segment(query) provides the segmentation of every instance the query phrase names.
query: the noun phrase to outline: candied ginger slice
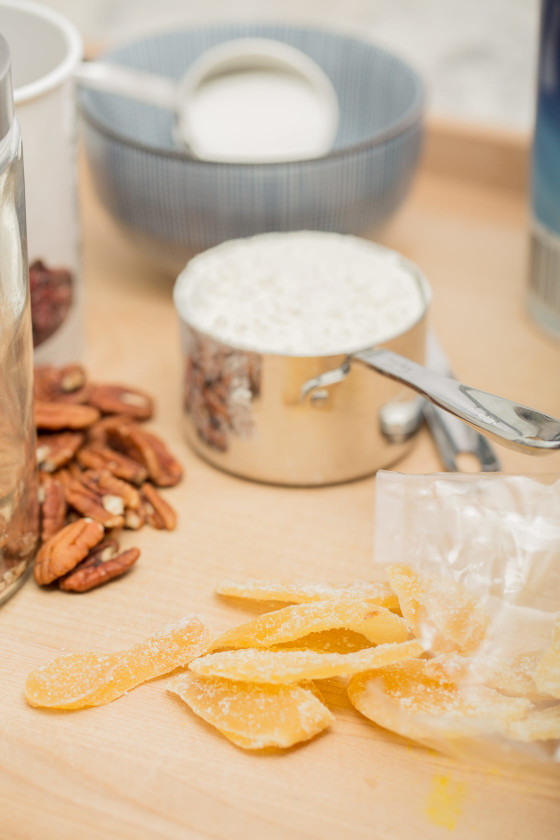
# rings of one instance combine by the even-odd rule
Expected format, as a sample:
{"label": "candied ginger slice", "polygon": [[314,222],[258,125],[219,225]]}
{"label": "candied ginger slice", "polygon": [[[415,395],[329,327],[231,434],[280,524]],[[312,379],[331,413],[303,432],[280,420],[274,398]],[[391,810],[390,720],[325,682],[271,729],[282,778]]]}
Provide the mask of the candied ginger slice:
{"label": "candied ginger slice", "polygon": [[428,660],[427,670],[436,678],[466,685],[484,685],[513,697],[524,697],[534,702],[550,699],[550,695],[545,695],[538,690],[534,680],[535,669],[543,651],[527,651],[514,655],[502,656],[495,652],[478,652],[474,657],[467,657],[457,653],[445,653]]}
{"label": "candied ginger slice", "polygon": [[288,748],[299,742],[308,740],[329,726],[335,718],[312,690],[296,684],[282,685],[257,684],[220,678],[200,676],[191,672],[187,672],[175,681],[169,690],[177,694],[196,714],[215,727],[235,744],[247,749],[262,749],[268,747]]}
{"label": "candied ginger slice", "polygon": [[326,601],[310,602],[286,607],[259,616],[227,631],[218,637],[213,644],[213,649],[221,648],[268,647],[299,639],[311,633],[340,628],[346,628],[362,634],[372,643],[377,644],[406,641],[410,635],[405,620],[383,607],[366,602],[330,599]]}
{"label": "candied ginger slice", "polygon": [[429,660],[414,660],[369,673],[363,673],[353,677],[348,686],[349,699],[360,712],[379,725],[406,737],[422,741],[433,738],[457,738],[495,732],[503,733],[510,721],[523,717],[532,705],[527,699],[506,697],[488,687],[471,685],[461,686],[447,680],[437,678]]}
{"label": "candied ginger slice", "polygon": [[28,675],[25,686],[26,701],[31,705],[59,708],[60,697],[64,697],[64,708],[80,708],[83,698],[93,694],[109,675],[114,664],[115,654],[82,653],[58,658],[36,668]]}
{"label": "candied ginger slice", "polygon": [[488,675],[485,682],[488,686],[511,696],[526,697],[535,701],[543,699],[543,693],[537,687],[534,677],[536,668],[542,655],[542,651],[526,651],[512,657],[508,657],[498,662],[494,662],[488,666]]}
{"label": "candied ginger slice", "polygon": [[160,676],[188,663],[194,658],[206,652],[211,644],[211,634],[197,617],[189,617],[167,626],[151,637],[129,649],[110,654],[78,653],[58,658],[35,669],[28,675],[25,686],[25,696],[28,703],[33,706],[63,709],[75,709],[106,704],[145,681]]}
{"label": "candied ginger slice", "polygon": [[399,606],[397,597],[386,583],[361,581],[350,583],[308,582],[288,582],[253,579],[246,579],[239,581],[223,580],[216,588],[217,593],[224,596],[242,598],[259,601],[270,601],[289,602],[297,604],[324,600],[345,598],[366,601],[377,604],[391,610],[398,610]]}
{"label": "candied ginger slice", "polygon": [[480,604],[477,598],[461,585],[447,578],[417,572],[407,565],[392,565],[386,569],[392,589],[398,597],[402,614],[409,623],[415,635],[425,640],[431,651],[438,653],[457,651],[463,653],[472,653],[477,650],[484,638],[490,622],[490,617]]}
{"label": "candied ginger slice", "polygon": [[553,706],[542,709],[529,711],[526,717],[509,723],[507,730],[507,734],[513,739],[523,741],[546,740],[556,740],[560,739],[560,703]]}
{"label": "candied ginger slice", "polygon": [[285,642],[278,646],[281,649],[313,650],[317,652],[340,653],[348,653],[362,650],[371,646],[371,644],[363,635],[345,628],[312,633],[290,642]]}
{"label": "candied ginger slice", "polygon": [[534,678],[536,685],[540,692],[548,694],[556,698],[560,698],[560,619],[557,619],[555,626],[554,637],[552,642],[542,655],[535,669]]}
{"label": "candied ginger slice", "polygon": [[348,676],[363,671],[380,667],[421,655],[424,648],[419,641],[413,640],[406,642],[380,645],[348,654],[330,653],[320,653],[310,650],[279,650],[275,651],[251,648],[218,652],[204,656],[190,663],[190,669],[196,673],[207,676],[217,676],[240,681],[277,684],[296,682],[309,679],[328,678],[335,676]]}

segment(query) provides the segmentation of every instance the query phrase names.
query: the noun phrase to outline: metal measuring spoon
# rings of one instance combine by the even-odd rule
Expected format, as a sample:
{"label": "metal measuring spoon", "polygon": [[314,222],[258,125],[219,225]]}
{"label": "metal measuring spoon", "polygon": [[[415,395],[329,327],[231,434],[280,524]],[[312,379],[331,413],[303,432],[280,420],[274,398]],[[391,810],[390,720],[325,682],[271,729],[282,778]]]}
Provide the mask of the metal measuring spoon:
{"label": "metal measuring spoon", "polygon": [[502,445],[527,454],[544,454],[560,449],[560,421],[541,412],[507,399],[464,384],[429,369],[387,349],[374,348],[351,354],[339,368],[327,372],[305,383],[301,390],[302,400],[318,388],[333,384],[343,379],[350,373],[351,365],[356,362],[369,366],[383,375],[409,386],[433,403]]}
{"label": "metal measuring spoon", "polygon": [[[463,471],[462,466],[477,464],[479,469],[484,472],[497,471],[501,469],[499,460],[489,440],[472,427],[464,423],[459,418],[423,399],[423,414],[446,469],[450,471]],[[427,336],[427,352],[426,363],[429,368],[447,377],[455,378],[445,353],[433,329],[429,329]]]}

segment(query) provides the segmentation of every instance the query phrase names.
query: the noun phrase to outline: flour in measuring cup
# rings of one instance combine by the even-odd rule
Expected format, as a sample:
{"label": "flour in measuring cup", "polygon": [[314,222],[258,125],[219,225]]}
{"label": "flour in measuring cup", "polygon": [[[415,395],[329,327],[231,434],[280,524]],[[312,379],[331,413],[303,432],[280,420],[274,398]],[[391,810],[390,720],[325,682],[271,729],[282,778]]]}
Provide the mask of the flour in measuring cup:
{"label": "flour in measuring cup", "polygon": [[411,327],[426,310],[425,290],[413,270],[397,253],[357,237],[320,232],[302,231],[294,233],[272,233],[226,242],[193,258],[179,277],[175,289],[175,302],[181,317],[197,329],[226,344],[263,353],[303,356],[347,353],[386,341]]}

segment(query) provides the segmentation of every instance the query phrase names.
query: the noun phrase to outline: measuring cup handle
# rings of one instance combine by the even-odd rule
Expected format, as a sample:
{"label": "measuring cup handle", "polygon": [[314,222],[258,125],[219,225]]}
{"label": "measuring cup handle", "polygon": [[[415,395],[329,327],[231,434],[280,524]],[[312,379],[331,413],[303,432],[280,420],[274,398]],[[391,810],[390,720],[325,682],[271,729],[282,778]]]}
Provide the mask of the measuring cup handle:
{"label": "measuring cup handle", "polygon": [[175,111],[178,103],[178,90],[177,83],[172,79],[114,63],[100,61],[82,62],[74,72],[75,79],[82,86],[96,90],[120,95],[168,110]]}
{"label": "measuring cup handle", "polygon": [[543,453],[560,448],[560,421],[527,407],[498,396],[479,390],[437,373],[389,350],[376,348],[354,354],[351,360],[365,364],[380,373],[411,387],[434,404],[456,416],[469,425],[505,446],[531,454]]}

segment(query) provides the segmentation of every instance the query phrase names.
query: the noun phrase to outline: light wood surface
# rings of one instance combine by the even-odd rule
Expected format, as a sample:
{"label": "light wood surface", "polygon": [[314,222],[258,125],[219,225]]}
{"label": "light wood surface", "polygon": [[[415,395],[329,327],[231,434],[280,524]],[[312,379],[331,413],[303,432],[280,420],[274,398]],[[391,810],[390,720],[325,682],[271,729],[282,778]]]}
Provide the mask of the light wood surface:
{"label": "light wood surface", "polygon": [[528,137],[511,131],[494,129],[490,132],[483,126],[476,126],[471,124],[432,118],[428,127],[423,155],[423,169],[438,175],[467,180],[496,188],[524,192],[528,190],[530,178],[530,143]]}
{"label": "light wood surface", "polygon": [[[25,706],[23,686],[27,671],[61,653],[82,650],[115,650],[137,642],[167,622],[196,611],[218,632],[250,615],[250,611],[213,596],[213,588],[224,576],[300,576],[339,580],[371,575],[375,478],[336,487],[300,490],[262,486],[225,475],[205,464],[189,451],[181,435],[178,337],[169,278],[159,277],[121,236],[98,205],[83,172],[84,271],[87,283],[87,363],[94,378],[133,383],[154,393],[158,409],[153,428],[164,436],[186,467],[186,480],[165,495],[179,509],[180,525],[174,534],[149,530],[127,534],[123,542],[139,545],[143,554],[136,568],[124,579],[82,596],[38,589],[31,579],[0,611],[0,836],[1,840],[88,838],[211,838],[215,840],[288,839],[436,840],[443,837],[556,840],[560,835],[560,799],[557,780],[534,781],[460,764],[376,728],[350,708],[339,681],[325,682],[325,694],[337,718],[332,729],[305,746],[280,754],[256,755],[238,750],[166,692],[164,678],[142,686],[108,706],[72,713],[40,711]],[[420,264],[435,290],[431,318],[459,376],[465,381],[560,416],[560,344],[540,332],[525,313],[527,205],[513,171],[511,187],[499,188],[472,178],[450,177],[447,162],[440,172],[432,161],[419,176],[408,202],[379,238]],[[396,468],[406,472],[435,472],[442,468],[428,433],[423,430],[413,451]],[[506,472],[560,472],[560,456],[532,458],[500,449]]]}

